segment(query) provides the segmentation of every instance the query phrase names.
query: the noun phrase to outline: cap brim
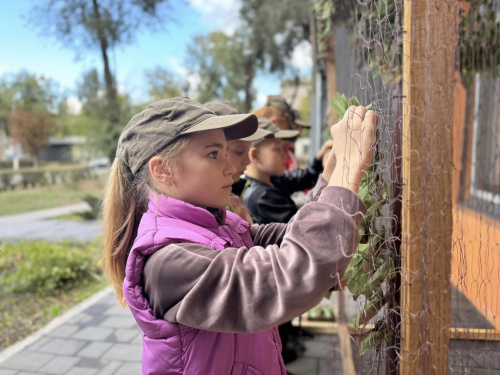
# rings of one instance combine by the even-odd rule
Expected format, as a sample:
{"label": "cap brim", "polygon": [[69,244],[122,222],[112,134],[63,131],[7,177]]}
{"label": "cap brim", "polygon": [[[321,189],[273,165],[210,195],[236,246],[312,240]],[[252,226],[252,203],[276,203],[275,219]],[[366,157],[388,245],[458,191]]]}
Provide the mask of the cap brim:
{"label": "cap brim", "polygon": [[258,128],[256,132],[252,135],[251,136],[239,139],[239,140],[243,141],[247,141],[252,142],[262,139],[270,138],[274,138],[274,134],[272,132],[262,129]]}
{"label": "cap brim", "polygon": [[212,116],[203,120],[197,124],[182,132],[181,134],[185,134],[218,129],[223,129],[227,140],[233,140],[248,137],[255,133],[258,128],[258,118],[253,114],[239,114],[235,115]]}
{"label": "cap brim", "polygon": [[273,135],[275,135],[275,138],[285,139],[289,139],[297,137],[300,133],[298,130],[281,130]]}
{"label": "cap brim", "polygon": [[311,128],[311,124],[305,122],[301,120],[295,120],[295,124],[298,126],[305,128]]}

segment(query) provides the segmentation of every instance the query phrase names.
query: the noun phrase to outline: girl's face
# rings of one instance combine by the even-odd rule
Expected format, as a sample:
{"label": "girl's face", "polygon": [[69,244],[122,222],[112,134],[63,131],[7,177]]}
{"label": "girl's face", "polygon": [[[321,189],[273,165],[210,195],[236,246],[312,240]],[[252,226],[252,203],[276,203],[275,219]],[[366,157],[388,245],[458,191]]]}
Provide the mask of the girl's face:
{"label": "girl's face", "polygon": [[224,208],[228,205],[233,181],[232,177],[235,173],[237,169],[229,162],[227,155],[227,144],[223,130],[217,129],[193,134],[190,138],[189,142],[181,157],[179,167],[174,173],[171,182],[167,188],[167,195],[172,197],[200,207]]}
{"label": "girl's face", "polygon": [[257,155],[259,167],[260,170],[265,173],[272,176],[281,176],[284,174],[286,163],[285,164],[286,155],[284,151],[283,141],[280,139],[269,139],[262,142],[257,148]]}
{"label": "girl's face", "polygon": [[248,164],[250,164],[249,153],[251,142],[238,140],[228,141],[228,158],[231,164],[236,167],[236,173],[232,174],[232,179],[234,183],[239,181],[241,176],[244,172]]}

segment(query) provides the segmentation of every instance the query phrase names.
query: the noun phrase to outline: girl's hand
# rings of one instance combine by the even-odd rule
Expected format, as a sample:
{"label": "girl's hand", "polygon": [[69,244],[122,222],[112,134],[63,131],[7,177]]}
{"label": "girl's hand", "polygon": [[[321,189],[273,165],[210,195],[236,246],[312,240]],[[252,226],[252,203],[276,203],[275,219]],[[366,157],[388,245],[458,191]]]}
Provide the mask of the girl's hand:
{"label": "girl's hand", "polygon": [[371,164],[373,159],[376,128],[378,121],[378,117],[376,113],[361,106],[357,107],[351,106],[346,112],[343,119],[339,122],[331,127],[331,133],[333,140],[333,148],[338,164],[332,174],[329,184],[331,186],[340,186],[345,187],[357,193],[360,183],[365,171]]}

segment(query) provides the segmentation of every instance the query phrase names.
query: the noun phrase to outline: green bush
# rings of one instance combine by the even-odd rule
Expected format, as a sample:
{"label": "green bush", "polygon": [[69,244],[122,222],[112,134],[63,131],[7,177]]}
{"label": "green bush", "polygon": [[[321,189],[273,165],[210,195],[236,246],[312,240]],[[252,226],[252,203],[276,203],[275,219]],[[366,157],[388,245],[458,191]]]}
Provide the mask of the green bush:
{"label": "green bush", "polygon": [[[33,167],[33,163],[31,160],[27,160],[21,159],[23,160],[19,160],[19,165],[22,169],[23,168]],[[11,169],[13,165],[13,161],[9,161],[11,160],[7,161],[0,161],[0,169]]]}
{"label": "green bush", "polygon": [[0,179],[2,183],[2,186],[3,190],[8,190],[14,188],[14,187],[12,184],[13,175],[11,174],[0,174]]}
{"label": "green bush", "polygon": [[0,178],[6,191],[9,188],[13,188],[12,183],[13,176],[21,174],[22,180],[20,184],[23,188],[34,187],[37,185],[44,186],[50,183],[53,184],[60,182],[77,187],[80,181],[91,178],[91,171],[86,165],[80,164],[77,165],[74,164],[70,165],[57,165],[35,168],[22,168],[18,170],[8,169],[0,169]]}
{"label": "green bush", "polygon": [[99,218],[101,213],[102,199],[93,195],[88,195],[84,196],[83,200],[88,203],[91,208],[91,210],[80,213],[78,213],[79,216],[85,220],[95,220]]}
{"label": "green bush", "polygon": [[87,284],[91,278],[96,277],[100,272],[100,266],[98,262],[98,255],[102,246],[100,239],[88,244],[70,243],[66,242],[56,243],[49,243],[44,241],[9,244],[2,244],[0,256],[0,285],[5,293],[31,293],[43,296],[54,295],[59,292],[68,290],[82,283]]}

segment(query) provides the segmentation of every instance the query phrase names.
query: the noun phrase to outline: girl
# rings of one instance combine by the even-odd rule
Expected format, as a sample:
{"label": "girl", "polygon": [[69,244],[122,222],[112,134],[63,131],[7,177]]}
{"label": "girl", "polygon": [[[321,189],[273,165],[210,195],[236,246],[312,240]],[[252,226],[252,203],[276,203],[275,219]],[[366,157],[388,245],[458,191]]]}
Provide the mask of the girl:
{"label": "girl", "polygon": [[312,200],[303,206],[288,224],[250,225],[236,215],[226,211],[235,167],[226,158],[227,140],[246,137],[256,130],[257,120],[254,115],[217,116],[198,103],[187,98],[175,98],[154,103],[131,120],[120,137],[105,197],[103,217],[106,237],[104,266],[115,287],[118,298],[123,304],[127,304],[143,332],[143,374],[243,374],[262,375],[287,374],[280,355],[281,345],[275,326],[316,306],[324,293],[337,283],[359,241],[358,226],[363,216],[364,206],[356,193],[361,179],[373,156],[372,145],[376,122],[375,114],[362,107],[350,108],[343,120],[332,127],[335,157],[344,164],[333,171],[327,165],[323,177],[329,186],[317,186]]}

